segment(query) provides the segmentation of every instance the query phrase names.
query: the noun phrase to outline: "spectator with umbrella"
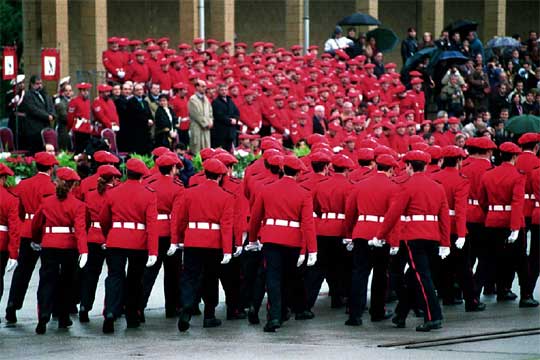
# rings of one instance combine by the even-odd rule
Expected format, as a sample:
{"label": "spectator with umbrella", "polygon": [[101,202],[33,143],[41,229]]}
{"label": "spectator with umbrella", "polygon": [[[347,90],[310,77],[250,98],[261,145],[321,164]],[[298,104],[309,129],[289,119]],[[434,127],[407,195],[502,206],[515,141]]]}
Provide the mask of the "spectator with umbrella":
{"label": "spectator with umbrella", "polygon": [[344,49],[348,48],[353,45],[353,41],[343,36],[343,31],[340,25],[336,26],[334,31],[332,37],[328,39],[325,43],[324,49],[325,53],[329,53],[333,55],[335,54],[336,50]]}
{"label": "spectator with umbrella", "polygon": [[416,37],[416,30],[414,27],[410,27],[407,31],[407,38],[402,41],[401,50],[401,55],[403,63],[404,64],[405,64],[408,58],[413,56],[416,52],[418,49],[418,45]]}

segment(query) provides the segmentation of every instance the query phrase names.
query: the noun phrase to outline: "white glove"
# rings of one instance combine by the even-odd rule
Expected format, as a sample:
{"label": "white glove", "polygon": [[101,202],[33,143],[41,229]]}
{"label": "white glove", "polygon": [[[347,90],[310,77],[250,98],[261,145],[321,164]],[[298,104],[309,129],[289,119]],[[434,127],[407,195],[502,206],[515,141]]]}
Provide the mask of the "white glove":
{"label": "white glove", "polygon": [[248,232],[243,232],[242,235],[242,244],[244,244],[247,239],[248,235]]}
{"label": "white glove", "polygon": [[248,128],[246,125],[243,125],[241,128],[241,133],[244,134],[247,132]]}
{"label": "white glove", "polygon": [[125,70],[124,72],[121,68],[120,70],[118,70],[117,74],[119,78],[124,78],[125,74]]}
{"label": "white glove", "polygon": [[289,136],[290,134],[290,133],[289,129],[284,129],[284,134],[285,136]]}
{"label": "white glove", "polygon": [[31,241],[30,246],[33,249],[31,250],[37,251],[41,251],[42,247],[40,246],[42,245],[32,242]]}
{"label": "white glove", "polygon": [[106,243],[103,243],[101,246],[102,249],[105,250],[107,249]]}
{"label": "white glove", "polygon": [[171,130],[169,133],[169,137],[174,138],[176,138],[177,134],[177,133],[175,130]]}
{"label": "white glove", "polygon": [[157,260],[157,256],[155,255],[149,255],[148,258],[146,265],[147,268],[151,267],[156,264]]}
{"label": "white glove", "polygon": [[305,260],[305,256],[304,254],[300,254],[297,262],[297,267],[299,267],[303,264]]}
{"label": "white glove", "polygon": [[332,149],[334,153],[339,153],[342,149],[343,151],[343,148],[339,146],[337,146]]}
{"label": "white glove", "polygon": [[224,254],[222,259],[221,264],[228,264],[232,258],[232,255],[230,254]]}
{"label": "white glove", "polygon": [[354,243],[353,243],[352,239],[344,238],[342,241],[342,243],[346,245],[347,252],[348,251],[352,251],[354,247]]}
{"label": "white glove", "polygon": [[314,253],[309,253],[308,255],[307,266],[312,266],[316,263],[317,259],[317,254],[316,252]]}
{"label": "white glove", "polygon": [[9,272],[15,269],[18,263],[16,259],[12,259],[10,258],[7,263],[5,271],[8,272]]}
{"label": "white glove", "polygon": [[450,253],[450,247],[441,247],[443,246],[439,247],[439,257],[441,257],[441,259],[445,259]]}
{"label": "white glove", "polygon": [[118,132],[120,129],[121,128],[117,125],[112,125],[111,128],[113,131],[114,132]]}
{"label": "white glove", "polygon": [[368,245],[371,246],[377,247],[381,247],[385,244],[385,240],[381,239],[380,240],[375,237],[373,239],[369,240],[368,241]]}
{"label": "white glove", "polygon": [[254,242],[249,242],[245,247],[245,251],[249,251],[247,252],[254,251],[260,251],[260,250],[262,246],[258,240]]}
{"label": "white glove", "polygon": [[466,240],[465,237],[458,237],[455,243],[456,248],[458,249],[462,249],[464,245]]}
{"label": "white glove", "polygon": [[391,247],[390,250],[389,254],[392,256],[394,256],[398,253],[399,249],[399,247]]}
{"label": "white glove", "polygon": [[508,238],[508,243],[512,244],[513,243],[517,240],[519,234],[519,230],[512,230]]}
{"label": "white glove", "polygon": [[170,244],[170,246],[166,254],[168,255],[166,256],[171,256],[175,254],[175,253],[178,248],[177,244]]}
{"label": "white glove", "polygon": [[88,258],[88,254],[87,253],[83,253],[79,255],[79,261],[78,259],[79,267],[80,269],[84,268],[87,262]]}
{"label": "white glove", "polygon": [[259,127],[255,127],[252,133],[255,134],[257,134],[260,130],[260,128]]}
{"label": "white glove", "polygon": [[233,255],[233,257],[237,257],[241,255],[243,249],[242,246],[238,246],[237,245],[236,250]]}

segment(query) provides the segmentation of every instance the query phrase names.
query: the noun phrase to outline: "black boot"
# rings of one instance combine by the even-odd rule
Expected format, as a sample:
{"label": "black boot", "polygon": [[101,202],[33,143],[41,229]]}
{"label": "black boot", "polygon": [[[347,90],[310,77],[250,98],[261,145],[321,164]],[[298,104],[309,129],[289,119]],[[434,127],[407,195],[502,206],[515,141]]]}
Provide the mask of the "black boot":
{"label": "black boot", "polygon": [[479,302],[475,302],[470,304],[468,303],[466,303],[465,307],[465,311],[468,312],[480,312],[485,310],[486,308],[486,304]]}
{"label": "black boot", "polygon": [[295,320],[310,320],[314,318],[315,316],[313,312],[309,310],[306,310],[304,311],[295,315]]}
{"label": "black boot", "polygon": [[35,330],[36,334],[42,335],[46,333],[47,326],[47,322],[49,322],[45,319],[40,319],[37,325]]}
{"label": "black boot", "polygon": [[519,305],[520,308],[528,308],[535,307],[539,306],[539,302],[534,299],[535,298],[529,297],[527,298],[521,298]]}
{"label": "black boot", "polygon": [[433,321],[428,321],[416,327],[416,331],[421,332],[428,332],[435,329],[439,329],[442,328],[442,321],[440,320],[435,320]]}
{"label": "black boot", "polygon": [[6,314],[5,318],[7,322],[8,325],[12,325],[17,323],[17,320],[16,311],[14,307],[8,306],[6,309]]}
{"label": "black boot", "polygon": [[244,310],[232,309],[227,308],[227,320],[241,320],[246,318],[246,313]]}
{"label": "black boot", "polygon": [[257,311],[254,307],[250,307],[247,314],[248,319],[249,323],[254,325],[259,324],[260,324],[260,320],[258,314],[258,308]]}
{"label": "black boot", "polygon": [[405,318],[398,315],[397,315],[392,318],[392,322],[396,327],[397,328],[405,328],[406,324],[406,320]]}
{"label": "black boot", "polygon": [[66,329],[73,325],[73,323],[68,314],[67,316],[63,316],[59,317],[58,324],[58,328],[61,329]]}
{"label": "black boot", "polygon": [[89,318],[88,311],[81,310],[80,312],[79,310],[79,319],[80,323],[88,323],[90,321]]}
{"label": "black boot", "polygon": [[110,334],[114,333],[114,318],[110,317],[108,317],[104,319],[102,330],[104,334]]}
{"label": "black boot", "polygon": [[361,326],[362,324],[363,323],[361,318],[357,317],[349,317],[349,318],[345,323],[345,325],[350,326]]}
{"label": "black boot", "polygon": [[203,327],[206,328],[212,328],[221,326],[222,323],[221,320],[214,317],[210,318],[205,318],[203,322]]}
{"label": "black boot", "polygon": [[178,329],[180,332],[184,332],[188,330],[190,326],[190,320],[191,316],[190,311],[182,311],[180,314],[178,322]]}
{"label": "black boot", "polygon": [[280,321],[278,320],[269,320],[265,326],[264,327],[264,332],[275,332],[276,329],[280,328]]}

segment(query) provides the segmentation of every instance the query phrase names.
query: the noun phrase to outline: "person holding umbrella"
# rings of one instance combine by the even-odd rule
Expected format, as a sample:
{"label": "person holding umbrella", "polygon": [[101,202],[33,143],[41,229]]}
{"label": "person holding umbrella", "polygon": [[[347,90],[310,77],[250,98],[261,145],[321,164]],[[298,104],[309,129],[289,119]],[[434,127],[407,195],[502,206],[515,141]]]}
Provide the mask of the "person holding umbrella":
{"label": "person holding umbrella", "polygon": [[325,43],[324,49],[325,53],[329,53],[334,55],[336,50],[345,49],[353,45],[353,41],[348,38],[343,36],[343,30],[340,26],[336,26],[334,31],[332,37],[328,39]]}
{"label": "person holding umbrella", "polygon": [[401,54],[403,62],[403,64],[405,64],[408,58],[414,55],[418,49],[418,44],[416,38],[416,30],[414,27],[410,27],[407,31],[407,38],[402,41],[401,50]]}

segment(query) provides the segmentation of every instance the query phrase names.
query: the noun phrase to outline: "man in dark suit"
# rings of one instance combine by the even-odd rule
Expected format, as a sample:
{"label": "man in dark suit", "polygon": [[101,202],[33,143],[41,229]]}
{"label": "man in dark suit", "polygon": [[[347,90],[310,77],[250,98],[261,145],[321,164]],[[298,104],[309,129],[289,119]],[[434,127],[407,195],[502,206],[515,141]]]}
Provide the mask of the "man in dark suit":
{"label": "man in dark suit", "polygon": [[128,124],[120,126],[124,126],[126,138],[125,151],[132,152],[143,155],[149,154],[151,150],[151,142],[150,129],[154,122],[153,117],[148,102],[144,100],[144,85],[140,84],[136,84],[134,87],[134,96],[127,101],[127,118]]}
{"label": "man in dark suit", "polygon": [[130,123],[127,111],[127,106],[128,102],[132,97],[133,87],[132,83],[129,81],[122,85],[121,91],[121,95],[117,97],[114,101],[120,123],[120,129],[117,135],[117,146],[120,151],[126,151],[128,141],[130,141],[127,135],[129,131],[129,125]]}
{"label": "man in dark suit", "polygon": [[41,131],[45,128],[50,127],[55,117],[55,112],[52,100],[47,94],[43,86],[42,80],[37,74],[30,77],[30,90],[25,96],[21,104],[21,109],[26,115],[22,129],[24,133],[20,137],[20,148],[27,150],[32,154],[43,150],[43,145],[41,137]]}
{"label": "man in dark suit", "polygon": [[322,134],[320,135],[325,135],[326,122],[325,117],[325,110],[324,106],[320,105],[316,105],[314,109],[313,122],[313,133]]}
{"label": "man in dark suit", "polygon": [[212,103],[212,107],[214,119],[214,126],[211,131],[211,143],[213,148],[221,147],[227,151],[231,151],[232,146],[236,139],[237,126],[240,114],[238,109],[230,96],[228,96],[228,84],[220,84],[218,87],[218,96]]}

